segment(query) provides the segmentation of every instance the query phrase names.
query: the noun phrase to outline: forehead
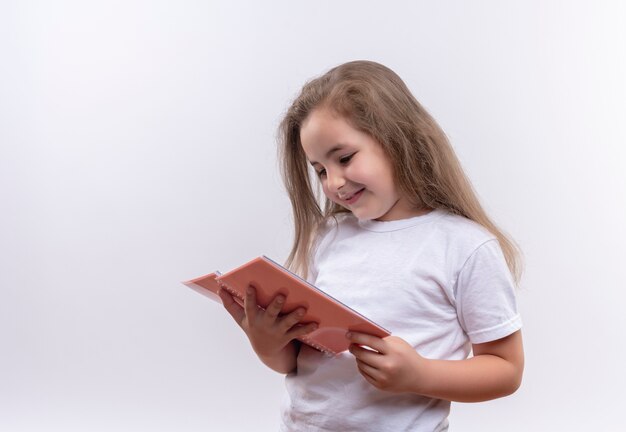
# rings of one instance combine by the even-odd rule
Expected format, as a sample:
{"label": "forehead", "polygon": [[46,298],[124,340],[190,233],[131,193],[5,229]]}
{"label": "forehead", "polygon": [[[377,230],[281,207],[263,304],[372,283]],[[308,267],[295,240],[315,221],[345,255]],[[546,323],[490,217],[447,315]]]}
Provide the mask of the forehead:
{"label": "forehead", "polygon": [[353,128],[346,119],[326,109],[316,109],[309,115],[303,123],[300,130],[300,140],[304,151],[307,157],[311,162],[322,161],[330,156],[337,151],[348,148],[352,148],[362,143],[365,134]]}

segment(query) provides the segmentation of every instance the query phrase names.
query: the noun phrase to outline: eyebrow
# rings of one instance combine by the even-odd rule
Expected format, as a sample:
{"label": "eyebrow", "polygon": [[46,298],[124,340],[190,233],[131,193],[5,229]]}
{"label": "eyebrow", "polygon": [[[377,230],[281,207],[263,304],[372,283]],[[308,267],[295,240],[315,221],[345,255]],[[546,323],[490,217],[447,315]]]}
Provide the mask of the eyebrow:
{"label": "eyebrow", "polygon": [[[338,144],[334,146],[327,152],[325,157],[328,158],[334,153],[344,148],[344,145],[340,144]],[[313,166],[317,164],[319,164],[319,162],[314,161],[310,161],[310,164]]]}

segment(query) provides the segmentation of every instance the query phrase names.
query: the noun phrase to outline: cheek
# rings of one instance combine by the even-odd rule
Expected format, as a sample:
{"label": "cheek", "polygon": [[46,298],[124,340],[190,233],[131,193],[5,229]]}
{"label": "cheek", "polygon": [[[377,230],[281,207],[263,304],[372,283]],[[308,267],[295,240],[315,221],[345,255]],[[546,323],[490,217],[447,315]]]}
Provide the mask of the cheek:
{"label": "cheek", "polygon": [[366,186],[375,189],[378,182],[381,178],[382,172],[374,167],[374,169],[371,167],[368,168],[361,164],[349,167],[346,171],[346,175],[350,178],[351,182],[357,185]]}
{"label": "cheek", "polygon": [[335,198],[332,193],[330,193],[325,183],[326,182],[321,182],[323,192],[325,196],[329,199],[334,202],[337,202]]}
{"label": "cheek", "polygon": [[329,197],[329,192],[327,187],[325,183],[326,182],[320,182],[320,183],[322,186],[323,193],[328,197]]}
{"label": "cheek", "polygon": [[352,176],[353,181],[358,184],[365,186],[372,192],[393,199],[397,194],[392,173],[384,166],[371,166],[370,169],[359,170],[355,170]]}

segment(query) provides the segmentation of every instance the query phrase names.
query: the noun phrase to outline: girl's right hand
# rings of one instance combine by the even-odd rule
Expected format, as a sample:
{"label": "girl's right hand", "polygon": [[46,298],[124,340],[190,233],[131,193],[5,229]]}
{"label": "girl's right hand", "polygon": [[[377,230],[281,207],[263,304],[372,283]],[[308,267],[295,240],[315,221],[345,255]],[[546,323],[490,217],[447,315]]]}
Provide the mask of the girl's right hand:
{"label": "girl's right hand", "polygon": [[253,286],[248,286],[244,300],[244,307],[240,306],[226,290],[220,289],[218,293],[225,308],[247,335],[254,350],[261,359],[269,359],[282,355],[288,344],[294,339],[314,331],[317,327],[317,323],[310,323],[303,325],[298,325],[307,311],[301,307],[283,316],[279,316],[286,299],[281,293],[273,299],[265,310],[258,307],[256,299],[256,292]]}

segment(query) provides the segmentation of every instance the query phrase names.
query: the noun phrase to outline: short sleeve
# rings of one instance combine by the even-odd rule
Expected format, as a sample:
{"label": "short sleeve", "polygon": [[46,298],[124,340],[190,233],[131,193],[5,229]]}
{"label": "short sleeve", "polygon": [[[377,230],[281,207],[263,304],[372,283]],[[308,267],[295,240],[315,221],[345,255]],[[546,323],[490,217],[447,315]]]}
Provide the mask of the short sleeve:
{"label": "short sleeve", "polygon": [[473,344],[483,343],[493,341],[509,335],[520,329],[522,325],[521,318],[517,310],[514,282],[497,239],[492,239],[479,246],[470,256],[464,264],[459,273],[455,287],[457,312],[460,324]]}

